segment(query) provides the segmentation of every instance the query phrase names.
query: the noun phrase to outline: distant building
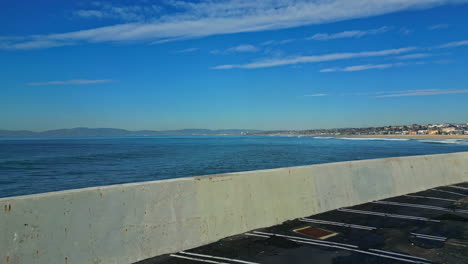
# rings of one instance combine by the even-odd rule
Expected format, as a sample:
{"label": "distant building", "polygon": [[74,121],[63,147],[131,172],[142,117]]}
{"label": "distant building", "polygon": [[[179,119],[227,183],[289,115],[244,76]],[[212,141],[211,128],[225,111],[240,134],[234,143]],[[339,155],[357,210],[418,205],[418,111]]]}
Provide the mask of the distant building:
{"label": "distant building", "polygon": [[419,130],[418,129],[417,134],[422,135],[427,135],[428,131],[429,130]]}
{"label": "distant building", "polygon": [[427,134],[430,135],[435,135],[439,134],[439,130],[428,130]]}
{"label": "distant building", "polygon": [[457,129],[454,127],[446,127],[448,128],[443,128],[442,131],[444,133],[449,134],[455,131]]}

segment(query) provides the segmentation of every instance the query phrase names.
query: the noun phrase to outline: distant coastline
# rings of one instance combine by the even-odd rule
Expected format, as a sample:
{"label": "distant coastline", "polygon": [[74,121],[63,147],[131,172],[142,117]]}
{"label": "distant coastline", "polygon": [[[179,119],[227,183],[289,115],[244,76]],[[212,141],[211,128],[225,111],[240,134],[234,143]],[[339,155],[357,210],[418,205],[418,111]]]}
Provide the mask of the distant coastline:
{"label": "distant coastline", "polygon": [[323,135],[303,135],[301,136],[314,137],[329,137],[340,138],[347,137],[366,138],[392,138],[413,139],[468,139],[468,135],[325,135],[321,134]]}
{"label": "distant coastline", "polygon": [[324,137],[351,137],[374,138],[385,138],[418,139],[468,139],[468,123],[458,124],[445,123],[443,124],[434,124],[420,125],[416,124],[410,125],[386,126],[380,127],[350,128],[321,129],[301,130],[265,131],[267,132],[254,133],[254,135],[271,136],[301,136]]}

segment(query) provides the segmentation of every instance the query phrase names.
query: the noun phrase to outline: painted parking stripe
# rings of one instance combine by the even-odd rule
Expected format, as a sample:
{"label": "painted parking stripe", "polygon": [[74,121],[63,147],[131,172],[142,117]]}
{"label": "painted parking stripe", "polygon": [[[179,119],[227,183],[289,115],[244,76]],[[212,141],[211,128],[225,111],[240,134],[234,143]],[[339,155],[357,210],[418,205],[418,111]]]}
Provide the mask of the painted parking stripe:
{"label": "painted parking stripe", "polygon": [[448,191],[437,189],[431,189],[429,190],[435,191],[447,193],[453,194],[461,196],[468,197],[468,195],[463,194],[455,192]]}
{"label": "painted parking stripe", "polygon": [[250,233],[245,233],[245,235],[249,236],[253,236],[265,238],[269,238],[269,236],[261,235]]}
{"label": "painted parking stripe", "polygon": [[441,207],[426,205],[417,204],[405,203],[394,202],[384,201],[375,201],[371,203],[390,205],[402,206],[406,207],[419,208],[435,210],[444,211],[453,211],[452,209]]}
{"label": "painted parking stripe", "polygon": [[438,239],[442,239],[446,240],[447,239],[446,237],[434,236],[425,234],[421,234],[412,232],[411,234],[410,232],[410,234],[418,236],[422,236],[434,238]]}
{"label": "painted parking stripe", "polygon": [[423,217],[410,216],[406,215],[389,214],[377,212],[359,210],[340,208],[341,209],[337,209],[337,211],[353,213],[369,215],[373,215],[385,217],[395,218],[412,220],[416,220],[430,222],[440,222],[440,220],[435,220]]}
{"label": "painted parking stripe", "polygon": [[417,238],[431,240],[443,242],[447,241],[442,239],[437,239],[421,236],[414,236]]}
{"label": "painted parking stripe", "polygon": [[417,257],[405,254],[398,253],[394,252],[392,252],[376,249],[370,249],[368,250],[373,251],[383,253],[389,254],[397,256],[408,257],[410,257],[414,259],[418,259],[426,261],[430,261],[424,258]]}
{"label": "painted parking stripe", "polygon": [[441,198],[437,197],[420,196],[418,195],[403,195],[407,197],[420,198],[426,199],[439,200],[453,202],[457,202],[457,200]]}
{"label": "painted parking stripe", "polygon": [[411,234],[414,236],[418,238],[432,240],[443,242],[444,242],[448,239],[439,238],[436,238],[428,236],[423,235]]}
{"label": "painted parking stripe", "polygon": [[408,207],[417,208],[433,210],[449,212],[462,213],[468,213],[468,210],[458,209],[453,209],[441,207],[425,205],[418,204],[402,203],[395,202],[381,201],[375,201],[371,203],[381,204]]}
{"label": "painted parking stripe", "polygon": [[312,239],[306,239],[299,237],[290,236],[278,234],[253,231],[256,233],[273,236],[277,236],[284,237],[292,241],[299,243],[308,244],[326,247],[337,248],[345,250],[352,251],[369,255],[379,256],[380,257],[398,260],[411,263],[417,263],[424,264],[433,263],[429,261],[429,260],[409,255],[402,254],[380,250],[379,249],[380,253],[376,253],[364,250],[358,249],[358,246],[340,243],[324,243],[329,241],[316,240]]}
{"label": "painted parking stripe", "polygon": [[378,229],[375,227],[365,226],[350,224],[337,222],[322,220],[306,218],[300,218],[299,221],[312,223],[328,225],[340,226],[352,228],[356,229],[373,230]]}
{"label": "painted parking stripe", "polygon": [[390,214],[377,212],[360,210],[349,209],[343,208],[339,208],[341,209],[337,209],[337,211],[347,212],[361,214],[369,215],[373,215],[385,217],[399,218],[403,219],[416,220],[426,221],[437,222],[441,222],[438,220],[434,220],[423,217],[412,216],[404,215]]}
{"label": "painted parking stripe", "polygon": [[370,230],[374,230],[377,228],[373,227],[365,226],[351,224],[336,222],[320,220],[307,218],[300,218],[299,221],[311,223],[321,224],[326,225],[330,225],[346,227],[358,229]]}
{"label": "painted parking stripe", "polygon": [[427,205],[419,204],[405,203],[386,201],[375,201],[371,203],[375,203],[379,204],[398,205],[411,207],[418,208],[426,208],[430,209],[441,210],[445,211],[450,210],[450,209],[442,207]]}
{"label": "painted parking stripe", "polygon": [[233,262],[243,263],[248,264],[258,264],[258,263],[246,261],[234,259],[227,258],[215,256],[201,254],[195,253],[187,252],[181,251],[183,252],[179,252],[179,254],[184,254],[198,257],[202,257],[215,259],[228,261]]}
{"label": "painted parking stripe", "polygon": [[190,257],[174,254],[172,254],[169,256],[177,258],[186,259],[194,261],[209,263],[218,264],[229,264],[229,263],[214,261],[202,259]]}
{"label": "painted parking stripe", "polygon": [[452,186],[446,186],[446,187],[459,189],[462,190],[468,190],[468,188],[454,185],[450,185]]}
{"label": "painted parking stripe", "polygon": [[295,239],[313,242],[326,244],[335,245],[344,246],[352,248],[358,248],[358,246],[349,244],[333,242],[329,241],[314,239],[305,238],[301,237],[284,235],[271,233],[262,232],[258,231],[254,231],[254,233],[263,235],[272,236],[277,236],[287,238]]}

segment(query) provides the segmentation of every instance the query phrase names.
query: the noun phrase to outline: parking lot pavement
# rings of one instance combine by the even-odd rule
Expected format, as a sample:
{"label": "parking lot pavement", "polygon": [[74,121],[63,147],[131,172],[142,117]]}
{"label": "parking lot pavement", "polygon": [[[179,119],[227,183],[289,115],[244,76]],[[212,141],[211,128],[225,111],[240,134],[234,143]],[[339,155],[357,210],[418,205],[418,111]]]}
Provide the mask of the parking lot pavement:
{"label": "parking lot pavement", "polygon": [[[431,263],[468,264],[468,183],[454,185],[441,187],[346,208],[342,208],[313,216],[288,221],[280,225],[255,230],[223,239],[214,243],[189,250],[157,257],[137,263],[144,264],[233,263],[253,264],[258,263],[336,264],[353,263],[359,264],[415,263],[427,264]],[[293,231],[307,227],[319,228],[319,234],[325,230],[334,233],[327,238],[321,239]]]}

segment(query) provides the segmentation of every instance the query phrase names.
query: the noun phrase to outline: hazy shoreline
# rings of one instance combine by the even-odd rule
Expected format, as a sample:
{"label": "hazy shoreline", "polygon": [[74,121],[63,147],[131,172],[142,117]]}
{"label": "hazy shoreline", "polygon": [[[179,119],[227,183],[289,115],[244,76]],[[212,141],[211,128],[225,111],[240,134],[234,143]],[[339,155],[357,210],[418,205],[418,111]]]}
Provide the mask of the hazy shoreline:
{"label": "hazy shoreline", "polygon": [[340,138],[345,137],[366,138],[395,138],[416,139],[468,139],[468,135],[305,135],[303,136],[318,137],[333,137]]}

